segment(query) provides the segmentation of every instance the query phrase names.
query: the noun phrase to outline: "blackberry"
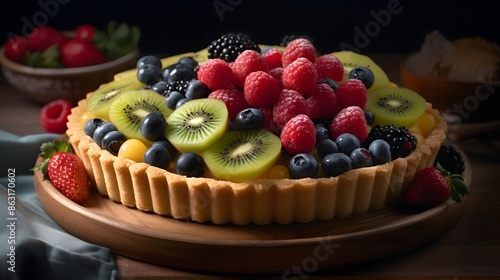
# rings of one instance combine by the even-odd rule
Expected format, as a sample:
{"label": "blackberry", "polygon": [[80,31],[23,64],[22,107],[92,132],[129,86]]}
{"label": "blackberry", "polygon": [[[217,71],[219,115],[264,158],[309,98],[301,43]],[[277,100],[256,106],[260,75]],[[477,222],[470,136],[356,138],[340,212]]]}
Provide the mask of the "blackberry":
{"label": "blackberry", "polygon": [[407,156],[416,149],[417,139],[406,127],[402,126],[398,127],[394,125],[376,125],[371,129],[369,134],[363,144],[363,147],[368,148],[371,143],[377,139],[382,139],[386,141],[390,146],[391,154],[391,159],[394,160],[398,158],[403,158]]}
{"label": "blackberry", "polygon": [[219,38],[211,42],[207,48],[208,52],[208,59],[219,58],[228,62],[233,62],[237,57],[241,53],[246,50],[252,50],[256,51],[260,53],[261,52],[260,48],[257,43],[250,39],[249,35],[242,33],[228,33],[223,35]]}
{"label": "blackberry", "polygon": [[459,150],[457,150],[453,145],[443,144],[440,148],[434,163],[435,167],[439,163],[444,169],[448,171],[452,174],[460,174],[464,171],[465,167],[464,160]]}
{"label": "blackberry", "polygon": [[179,81],[175,81],[167,83],[165,86],[165,91],[162,93],[161,94],[165,96],[169,94],[170,92],[174,91],[178,91],[183,94],[185,94],[190,81],[180,80]]}
{"label": "blackberry", "polygon": [[292,41],[296,39],[301,38],[309,40],[314,45],[315,43],[313,38],[307,35],[298,35],[293,34],[289,35],[286,35],[281,39],[280,46],[285,47]]}

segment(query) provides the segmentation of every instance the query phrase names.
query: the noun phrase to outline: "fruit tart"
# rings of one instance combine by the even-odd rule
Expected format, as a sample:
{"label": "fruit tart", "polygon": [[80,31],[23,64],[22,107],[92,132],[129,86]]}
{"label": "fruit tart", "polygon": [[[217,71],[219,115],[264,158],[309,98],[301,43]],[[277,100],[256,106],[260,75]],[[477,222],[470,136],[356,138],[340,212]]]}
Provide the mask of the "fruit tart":
{"label": "fruit tart", "polygon": [[439,113],[417,93],[391,83],[382,69],[369,57],[348,51],[342,51],[319,55],[313,43],[306,38],[295,38],[284,47],[257,45],[245,34],[225,34],[203,50],[161,59],[150,55],[140,57],[136,68],[116,75],[114,80],[91,92],[73,108],[68,120],[67,135],[72,146],[83,162],[92,184],[101,195],[126,206],[175,218],[217,224],[231,223],[236,225],[305,222],[331,219],[397,204],[416,172],[432,165],[446,134],[446,125]]}

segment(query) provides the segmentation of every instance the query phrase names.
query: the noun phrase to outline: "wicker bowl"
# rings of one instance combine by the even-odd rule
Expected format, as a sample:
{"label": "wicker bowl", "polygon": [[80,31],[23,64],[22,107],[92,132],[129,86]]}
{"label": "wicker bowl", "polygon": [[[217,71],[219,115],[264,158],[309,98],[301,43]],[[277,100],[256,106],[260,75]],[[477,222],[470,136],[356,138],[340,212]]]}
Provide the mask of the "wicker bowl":
{"label": "wicker bowl", "polygon": [[134,68],[140,53],[137,49],[117,59],[104,63],[90,66],[70,68],[36,68],[27,66],[13,61],[5,57],[4,46],[0,50],[0,63],[2,67],[2,72],[8,83],[21,91],[30,100],[36,103],[45,104],[56,99],[63,98],[68,100],[75,104],[80,100],[84,98],[88,92],[96,89],[101,84],[111,81],[116,73],[129,69]]}

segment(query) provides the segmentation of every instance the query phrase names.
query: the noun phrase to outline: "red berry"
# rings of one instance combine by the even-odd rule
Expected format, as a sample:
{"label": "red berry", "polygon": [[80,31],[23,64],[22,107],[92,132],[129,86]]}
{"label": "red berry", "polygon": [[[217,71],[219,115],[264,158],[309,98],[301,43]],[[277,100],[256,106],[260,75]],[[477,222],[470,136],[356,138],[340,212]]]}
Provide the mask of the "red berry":
{"label": "red berry", "polygon": [[260,107],[271,107],[274,103],[281,91],[279,83],[275,78],[266,72],[262,71],[256,71],[249,74],[245,80],[244,87],[244,94],[245,98],[249,105],[259,108]]}
{"label": "red berry", "polygon": [[11,38],[6,42],[5,47],[5,53],[6,57],[14,61],[19,62],[24,62],[28,48],[28,40],[24,37],[20,36],[16,36],[16,37]]}
{"label": "red berry", "polygon": [[48,26],[39,26],[32,31],[28,37],[28,44],[30,52],[40,52],[45,50],[51,46],[55,44],[61,47],[63,43],[68,40],[63,34],[63,33],[58,30]]}
{"label": "red berry", "polygon": [[210,59],[200,65],[197,74],[200,81],[208,86],[209,89],[213,91],[219,89],[224,89],[232,87],[232,72],[231,68],[228,63],[221,59],[216,58],[214,59]]}
{"label": "red berry", "polygon": [[306,99],[301,94],[296,91],[288,89],[283,89],[277,99],[275,104],[273,108],[273,120],[275,124],[278,131],[282,129],[287,122],[294,117],[301,114],[309,115],[309,108]]}
{"label": "red berry", "polygon": [[87,24],[82,24],[75,29],[75,38],[84,40],[89,42],[93,42],[93,38],[96,32],[96,30],[93,25]]}
{"label": "red berry", "polygon": [[278,48],[274,47],[267,51],[263,56],[264,61],[267,65],[268,70],[270,70],[278,67],[282,67],[282,53]]}
{"label": "red berry", "polygon": [[365,115],[363,109],[357,106],[350,106],[341,110],[333,119],[329,127],[332,140],[335,139],[340,135],[344,133],[350,133],[356,136],[361,143],[367,138],[368,134],[368,130]]}
{"label": "red berry", "polygon": [[319,57],[318,58],[315,63],[318,73],[318,78],[321,79],[326,78],[330,78],[338,82],[342,81],[344,74],[344,68],[342,62],[335,56],[330,54],[326,54]]}
{"label": "red berry", "polygon": [[267,72],[277,80],[279,84],[281,89],[283,89],[284,88],[282,79],[283,77],[284,68],[283,67],[279,67],[272,69]]}
{"label": "red berry", "polygon": [[264,127],[274,133],[278,134],[279,130],[277,129],[273,119],[272,108],[258,108],[263,112],[264,116]]}
{"label": "red berry", "polygon": [[40,121],[42,125],[46,132],[52,133],[56,133],[61,134],[65,132],[67,128],[67,116],[71,113],[71,109],[73,106],[71,102],[65,99],[57,99],[43,106],[40,112]]}
{"label": "red berry", "polygon": [[312,120],[306,115],[301,114],[294,117],[287,122],[283,128],[280,137],[282,145],[287,152],[293,155],[300,153],[310,153],[313,149],[315,145],[316,141],[316,133],[315,126]]}
{"label": "red berry", "polygon": [[312,92],[316,89],[316,85],[318,81],[318,73],[313,63],[305,58],[302,57],[297,59],[285,67],[283,74],[283,84],[285,88],[295,90],[304,95]]}
{"label": "red berry", "polygon": [[353,79],[349,79],[339,86],[336,90],[337,95],[341,104],[343,108],[350,106],[357,106],[363,108],[365,107],[367,100],[367,90],[365,86],[361,80]]}
{"label": "red berry", "polygon": [[239,112],[249,107],[249,105],[245,99],[243,92],[238,89],[219,89],[211,92],[208,96],[208,98],[218,99],[225,103],[228,110],[229,119],[234,120]]}
{"label": "red berry", "polygon": [[245,80],[248,75],[252,72],[259,71],[263,71],[267,72],[267,65],[262,57],[259,52],[252,50],[246,50],[239,54],[238,56],[232,64],[233,80],[236,85],[242,88],[244,87]]}
{"label": "red berry", "polygon": [[440,170],[433,167],[429,167],[423,169],[416,174],[409,188],[404,195],[403,201],[406,205],[422,207],[433,207],[447,200],[451,195],[451,188],[447,179]]}
{"label": "red berry", "polygon": [[307,102],[309,106],[310,114],[311,119],[332,119],[342,108],[339,102],[338,98],[336,94],[332,88],[326,84],[321,83],[317,85],[316,90],[307,96]]}
{"label": "red berry", "polygon": [[66,42],[61,46],[61,61],[65,67],[82,67],[86,66],[95,65],[107,62],[107,58],[103,54],[95,45],[87,41],[82,40],[78,39],[73,39]]}
{"label": "red berry", "polygon": [[315,62],[316,58],[316,49],[312,43],[312,42],[306,39],[302,38],[298,38],[290,42],[285,49],[282,55],[282,63],[283,67],[287,67],[287,66],[298,58],[302,57],[307,59],[313,63]]}

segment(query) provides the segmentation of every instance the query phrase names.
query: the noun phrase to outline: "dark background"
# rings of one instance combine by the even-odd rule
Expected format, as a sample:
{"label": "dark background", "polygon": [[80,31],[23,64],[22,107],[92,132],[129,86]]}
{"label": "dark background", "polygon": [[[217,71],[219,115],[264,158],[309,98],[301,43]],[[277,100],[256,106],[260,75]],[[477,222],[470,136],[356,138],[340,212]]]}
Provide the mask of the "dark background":
{"label": "dark background", "polygon": [[[30,29],[30,23],[34,25],[44,21],[49,25],[61,29],[72,29],[82,23],[90,23],[102,29],[108,21],[114,20],[140,26],[142,33],[140,48],[143,53],[152,53],[166,55],[189,51],[195,51],[205,47],[214,39],[226,32],[243,32],[249,34],[254,41],[266,44],[279,44],[284,34],[305,34],[313,37],[320,53],[325,53],[339,50],[342,42],[356,48],[360,53],[380,53],[387,52],[408,53],[418,50],[426,35],[434,30],[438,30],[450,39],[479,36],[498,43],[500,39],[498,11],[492,8],[492,2],[482,0],[468,1],[419,1],[415,0],[353,1],[327,1],[311,0],[303,1],[221,0],[199,1],[153,1],[149,0],[133,1],[57,0],[36,0],[32,1],[3,1],[0,18],[0,42],[4,42],[10,34],[20,34]],[[385,27],[376,21],[374,14],[388,14],[388,5],[396,5],[399,12],[386,19]],[[358,30],[366,30],[367,26],[372,28],[371,36],[367,36],[361,45]],[[218,13],[215,6],[221,9]]]}

